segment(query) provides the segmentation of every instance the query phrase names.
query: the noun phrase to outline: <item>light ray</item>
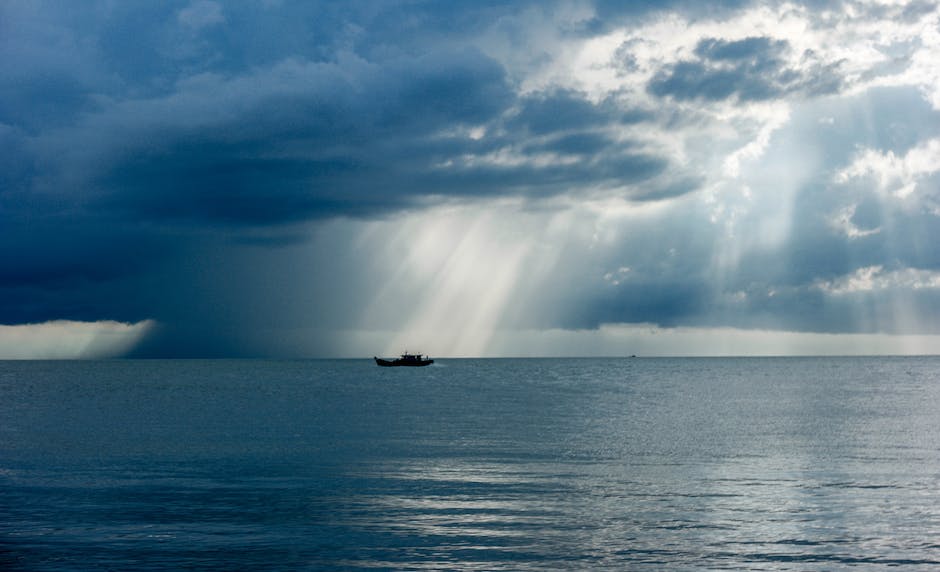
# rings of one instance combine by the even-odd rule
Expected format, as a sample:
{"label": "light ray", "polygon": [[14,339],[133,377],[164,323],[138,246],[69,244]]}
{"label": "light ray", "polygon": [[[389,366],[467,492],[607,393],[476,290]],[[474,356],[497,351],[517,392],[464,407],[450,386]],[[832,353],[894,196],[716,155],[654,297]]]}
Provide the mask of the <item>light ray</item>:
{"label": "light ray", "polygon": [[[407,225],[403,235],[392,242],[409,241],[409,246],[390,284],[380,295],[387,299],[391,290],[398,296],[407,295],[396,304],[403,318],[401,328],[384,350],[389,354],[420,345],[424,351],[442,355],[479,355],[485,351],[490,337],[512,295],[519,276],[519,270],[534,238],[512,233],[494,211],[469,212],[461,211],[433,214]],[[403,288],[409,281],[413,286]]]}

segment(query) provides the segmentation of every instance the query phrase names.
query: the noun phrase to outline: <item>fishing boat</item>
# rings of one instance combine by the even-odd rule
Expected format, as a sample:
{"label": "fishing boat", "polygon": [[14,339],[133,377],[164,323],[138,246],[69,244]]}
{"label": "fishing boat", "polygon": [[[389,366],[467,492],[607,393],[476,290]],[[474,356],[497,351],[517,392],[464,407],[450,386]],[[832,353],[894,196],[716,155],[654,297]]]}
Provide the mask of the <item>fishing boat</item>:
{"label": "fishing boat", "polygon": [[374,357],[376,364],[383,367],[408,366],[426,366],[434,363],[434,360],[420,354],[403,353],[399,358],[392,360],[388,360],[377,357]]}

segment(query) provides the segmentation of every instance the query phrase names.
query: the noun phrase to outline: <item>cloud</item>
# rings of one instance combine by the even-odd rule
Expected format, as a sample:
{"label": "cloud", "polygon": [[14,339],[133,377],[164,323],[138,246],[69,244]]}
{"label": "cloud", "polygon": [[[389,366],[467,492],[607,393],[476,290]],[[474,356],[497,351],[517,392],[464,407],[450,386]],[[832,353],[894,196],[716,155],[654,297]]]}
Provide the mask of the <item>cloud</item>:
{"label": "cloud", "polygon": [[657,73],[649,83],[650,92],[658,96],[670,96],[678,100],[700,99],[709,100],[724,100],[732,98],[740,102],[768,100],[795,93],[803,93],[814,96],[838,92],[842,81],[838,68],[838,62],[826,65],[816,61],[812,53],[805,53],[800,67],[789,67],[786,56],[791,47],[786,40],[777,40],[767,37],[750,37],[739,40],[727,40],[715,38],[703,38],[696,46],[694,52],[697,59],[680,61]]}
{"label": "cloud", "polygon": [[880,210],[877,206],[872,206],[872,201],[862,205],[868,208],[860,210],[860,203],[853,203],[840,210],[831,220],[832,226],[850,238],[861,238],[882,232],[879,224],[881,215]]}
{"label": "cloud", "polygon": [[899,157],[892,149],[883,153],[874,149],[864,149],[859,151],[849,166],[839,171],[835,178],[838,183],[847,183],[855,179],[870,179],[875,183],[877,191],[899,199],[907,199],[917,194],[936,214],[940,214],[940,196],[935,193],[937,175],[940,170],[940,139],[935,138],[921,142]]}
{"label": "cloud", "polygon": [[98,359],[120,356],[135,346],[153,325],[150,321],[128,324],[109,321],[91,322],[53,321],[38,324],[0,325],[0,359]]}
{"label": "cloud", "polygon": [[[412,187],[431,145],[445,129],[487,122],[502,110],[509,96],[500,68],[484,56],[471,50],[392,60],[380,65],[354,58],[347,62],[319,63],[289,60],[265,70],[229,79],[211,74],[193,77],[179,83],[171,94],[151,99],[128,99],[85,117],[76,126],[41,137],[34,144],[50,173],[46,186],[81,185],[94,191],[79,198],[98,208],[118,209],[147,220],[186,219],[234,224],[268,224],[310,219],[345,212],[363,212],[407,203],[410,196],[438,190]],[[439,148],[445,153],[449,145],[473,145],[473,141],[444,141]]]}
{"label": "cloud", "polygon": [[177,16],[180,23],[194,29],[199,29],[223,23],[226,20],[223,14],[222,7],[219,3],[207,0],[195,0],[187,7],[179,11]]}
{"label": "cloud", "polygon": [[507,124],[510,129],[523,129],[529,134],[537,136],[592,130],[619,124],[629,125],[651,120],[655,117],[652,112],[641,109],[625,109],[621,103],[612,98],[595,103],[589,100],[584,93],[570,90],[557,90],[540,92],[527,95],[519,101],[519,109]]}
{"label": "cloud", "polygon": [[857,269],[852,274],[830,281],[820,281],[816,286],[821,290],[829,294],[839,296],[843,295],[893,289],[933,289],[940,290],[940,272],[908,268],[886,272],[880,264]]}
{"label": "cloud", "polygon": [[740,356],[873,355],[928,355],[940,352],[940,335],[907,335],[863,334],[839,335],[780,330],[682,327],[678,328],[663,328],[650,324],[631,324],[627,325],[607,325],[588,331],[552,329],[523,332],[502,332],[498,334],[498,347],[507,348],[501,355],[512,357],[538,357],[546,355],[615,357],[636,355],[640,357],[671,356]]}
{"label": "cloud", "polygon": [[0,84],[0,323],[23,324],[58,320],[154,322],[134,355],[349,355],[345,343],[401,343],[419,333],[446,352],[499,353],[497,331],[591,330],[636,322],[661,328],[757,328],[812,332],[924,332],[937,322],[935,288],[923,287],[940,268],[937,181],[939,11],[930,3],[849,4],[724,2],[440,4],[389,2],[226,4],[198,1],[145,6],[102,3],[78,7],[34,3],[5,5],[0,20],[0,58],[9,63]]}
{"label": "cloud", "polygon": [[[333,62],[286,60],[266,69],[232,77],[206,73],[180,81],[171,93],[148,99],[127,99],[86,115],[71,127],[38,137],[31,143],[46,174],[39,182],[49,189],[80,185],[88,190],[73,199],[80,205],[146,220],[186,221],[249,226],[291,223],[341,214],[365,215],[408,206],[415,198],[430,195],[472,196],[511,192],[541,196],[572,190],[574,184],[613,186],[653,179],[667,168],[668,158],[610,131],[618,125],[633,125],[650,117],[648,111],[623,109],[613,102],[596,105],[573,93],[527,99],[513,112],[514,97],[500,66],[472,48],[373,63],[348,54]],[[633,193],[634,198],[673,196],[691,189],[665,181]],[[472,138],[463,133],[479,126],[483,137]]]}

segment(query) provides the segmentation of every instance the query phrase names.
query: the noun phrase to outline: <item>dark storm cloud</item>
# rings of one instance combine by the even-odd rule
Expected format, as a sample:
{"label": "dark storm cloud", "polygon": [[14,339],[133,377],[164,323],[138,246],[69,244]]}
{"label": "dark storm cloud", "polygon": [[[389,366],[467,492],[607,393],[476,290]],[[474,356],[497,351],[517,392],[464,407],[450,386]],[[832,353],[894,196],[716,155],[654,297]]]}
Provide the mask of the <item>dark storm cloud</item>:
{"label": "dark storm cloud", "polygon": [[706,2],[691,0],[646,0],[625,2],[618,0],[595,0],[593,4],[595,15],[587,29],[596,32],[608,30],[624,23],[635,23],[638,19],[651,18],[674,11],[680,12],[692,19],[707,17],[720,18],[734,13],[743,8],[755,3],[751,0],[721,0]]}
{"label": "dark storm cloud", "polygon": [[523,158],[551,152],[560,158],[556,166],[495,167],[488,169],[499,192],[515,189],[540,196],[569,191],[583,184],[615,187],[627,184],[657,181],[648,188],[639,186],[632,189],[631,199],[640,201],[675,196],[695,189],[696,185],[676,186],[666,179],[660,180],[670,166],[669,158],[643,148],[638,141],[614,139],[612,130],[654,121],[655,113],[641,108],[627,108],[612,99],[590,102],[583,93],[567,90],[553,90],[520,98],[514,109],[502,122],[503,136],[496,141],[497,145],[517,151]]}
{"label": "dark storm cloud", "polygon": [[523,104],[521,111],[511,123],[510,127],[525,129],[535,135],[540,135],[566,131],[570,129],[579,129],[595,127],[603,123],[609,117],[604,112],[581,97],[566,92],[547,97],[528,98]]}
{"label": "dark storm cloud", "polygon": [[606,99],[599,103],[592,103],[585,98],[584,94],[569,90],[558,90],[526,96],[519,101],[519,110],[508,122],[508,128],[525,130],[529,134],[536,136],[602,127],[607,125],[632,124],[653,119],[653,113],[640,109],[626,109],[611,99]]}
{"label": "dark storm cloud", "polygon": [[511,100],[500,66],[475,51],[457,51],[377,64],[357,60],[346,66],[289,61],[250,76],[227,79],[217,76],[199,76],[180,84],[176,92],[165,97],[123,103],[84,117],[78,125],[38,140],[50,173],[85,186],[83,193],[99,206],[119,208],[147,220],[184,219],[226,223],[271,224],[405,204],[409,194],[425,192],[396,181],[396,170],[415,168],[413,152],[443,129],[492,120]]}
{"label": "dark storm cloud", "polygon": [[[43,177],[19,176],[20,185],[58,189],[66,203],[119,209],[145,220],[166,218],[256,224],[298,221],[344,213],[362,214],[408,204],[416,196],[451,193],[445,171],[426,178],[430,166],[458,158],[506,149],[525,155],[531,135],[553,137],[555,142],[542,142],[544,150],[583,156],[599,150],[606,136],[591,131],[608,123],[634,123],[651,117],[645,110],[620,109],[611,101],[593,105],[575,91],[518,99],[500,64],[460,41],[500,16],[525,7],[495,3],[471,7],[361,2],[338,6],[226,5],[204,2],[142,7],[92,5],[86,9],[18,3],[8,8],[5,60],[20,62],[6,78],[0,121],[28,135],[30,140],[4,146],[11,152],[32,155],[22,163],[38,165]],[[615,142],[608,139],[603,178],[617,170],[616,163],[632,172],[646,172],[663,159],[634,152],[618,155]],[[468,166],[454,170],[456,193],[502,193],[495,171],[479,161],[480,185],[466,185]],[[491,128],[486,142],[446,138],[447,131],[479,125]],[[508,179],[526,174],[534,190],[540,187],[540,170],[524,168],[504,172]],[[547,183],[559,181],[558,169],[545,169]],[[573,167],[571,178],[590,172],[580,164]],[[424,179],[435,182],[435,189],[414,185]],[[228,206],[213,206],[223,196],[230,199]],[[276,34],[249,33],[259,29],[277,30]]]}
{"label": "dark storm cloud", "polygon": [[725,61],[738,62],[744,61],[749,63],[759,71],[762,68],[779,66],[779,57],[788,47],[788,42],[762,37],[750,37],[741,40],[731,41],[710,38],[700,41],[693,52],[698,56],[715,62]]}
{"label": "dark storm cloud", "polygon": [[596,133],[574,133],[572,134],[564,135],[541,144],[534,146],[538,149],[553,152],[570,155],[581,155],[598,153],[611,146],[612,142],[608,138]]}
{"label": "dark storm cloud", "polygon": [[[100,2],[8,2],[0,6],[0,303],[0,324],[61,319],[157,320],[162,324],[139,350],[140,355],[247,355],[287,347],[277,333],[315,323],[324,339],[346,327],[378,287],[368,268],[375,254],[356,250],[358,237],[329,226],[330,221],[389,217],[456,198],[620,197],[656,208],[714,184],[712,144],[727,150],[749,143],[746,135],[718,141],[703,116],[678,109],[694,102],[752,102],[838,93],[845,83],[840,65],[810,51],[797,55],[786,40],[757,36],[741,39],[704,37],[684,59],[661,68],[645,87],[653,102],[630,101],[626,91],[602,95],[579,92],[576,81],[530,89],[509,56],[500,61],[501,40],[543,64],[553,57],[526,43],[541,35],[524,27],[558,26],[546,35],[572,41],[624,26],[634,30],[668,12],[689,22],[735,14],[750,2],[595,2],[593,18],[565,20],[566,11],[539,3],[473,2],[222,3],[205,0],[151,4]],[[796,329],[863,328],[847,301],[826,305],[820,284],[878,264],[888,272],[937,268],[936,251],[922,246],[940,239],[932,215],[887,207],[870,181],[830,182],[833,171],[849,163],[858,145],[901,154],[936,134],[921,97],[875,102],[851,116],[834,116],[838,125],[859,125],[859,132],[831,134],[805,129],[797,146],[818,146],[819,174],[801,187],[793,212],[793,240],[743,253],[739,266],[717,279],[711,267],[719,231],[706,212],[690,210],[634,223],[621,246],[603,254],[568,253],[558,264],[577,268],[546,287],[545,299],[564,311],[546,316],[544,326],[590,327],[616,321],[761,327],[781,320]],[[877,46],[887,60],[852,77],[885,77],[913,65],[918,39]],[[882,17],[910,21],[930,12],[927,2],[886,9]],[[843,211],[863,238],[848,237],[833,229],[832,215]],[[626,45],[619,55],[634,74],[641,72]],[[630,270],[611,282],[598,278],[619,266]],[[726,302],[724,296],[746,292],[744,301]],[[666,53],[652,55],[652,62],[671,61]],[[508,34],[491,45],[488,33]],[[878,297],[875,314],[888,305]]]}
{"label": "dark storm cloud", "polygon": [[805,54],[806,65],[797,68],[789,67],[783,57],[790,48],[788,41],[762,37],[751,37],[740,40],[731,41],[708,37],[700,41],[694,51],[698,59],[680,61],[657,73],[650,81],[648,89],[653,95],[673,97],[678,100],[691,100],[698,99],[714,101],[732,99],[743,102],[768,100],[792,93],[819,95],[838,91],[842,80],[838,72],[838,64],[825,65],[812,61],[812,54]]}
{"label": "dark storm cloud", "polygon": [[[71,126],[36,138],[35,146],[45,171],[44,185],[82,185],[81,201],[145,220],[203,221],[208,223],[262,225],[301,221],[342,214],[363,215],[406,206],[414,199],[428,194],[489,195],[513,191],[541,195],[571,190],[558,185],[587,180],[633,182],[662,173],[667,160],[607,139],[600,130],[611,125],[636,123],[651,117],[646,111],[621,109],[610,101],[595,106],[574,92],[516,101],[501,67],[475,49],[459,49],[375,63],[349,56],[350,61],[322,63],[292,60],[242,76],[198,75],[178,83],[174,93],[148,99],[124,101],[82,116]],[[512,168],[478,163],[434,170],[433,165],[503,149],[522,154],[523,164]],[[525,155],[547,150],[583,158],[578,163],[537,168],[527,163]],[[447,134],[481,124],[503,133],[480,142]],[[543,141],[526,144],[534,136]]]}
{"label": "dark storm cloud", "polygon": [[181,251],[182,241],[177,237],[159,236],[137,225],[93,218],[44,217],[36,214],[24,222],[3,217],[0,235],[0,321],[7,323],[33,323],[60,319],[64,316],[74,320],[95,321],[107,316],[117,320],[135,322],[152,315],[154,300],[166,294],[171,304],[175,289],[161,289],[151,283]]}
{"label": "dark storm cloud", "polygon": [[[57,319],[138,321],[153,318],[164,324],[140,350],[157,354],[240,354],[259,341],[244,332],[265,325],[289,323],[293,314],[283,310],[305,299],[302,292],[272,297],[273,284],[255,282],[257,272],[304,284],[283,270],[296,266],[279,254],[277,266],[251,252],[297,252],[304,244],[304,223],[339,216],[385,216],[432,196],[552,195],[576,189],[587,180],[609,185],[647,180],[664,172],[666,159],[613,141],[602,131],[610,122],[633,123],[646,119],[644,112],[619,109],[610,102],[594,105],[576,92],[519,98],[502,65],[464,41],[505,14],[526,7],[501,3],[462,5],[373,3],[280,5],[180,2],[160,5],[11,3],[2,6],[0,45],[6,73],[0,76],[0,183],[1,323],[25,323]],[[335,300],[306,314],[338,328],[352,310]],[[572,164],[538,165],[534,158],[545,153],[578,158]],[[507,151],[520,157],[512,166],[488,162],[486,156]],[[352,280],[363,271],[354,265],[335,272]],[[478,140],[465,135],[471,128],[484,128],[488,136]],[[341,300],[357,299],[346,284]],[[207,274],[226,277],[206,284]]]}

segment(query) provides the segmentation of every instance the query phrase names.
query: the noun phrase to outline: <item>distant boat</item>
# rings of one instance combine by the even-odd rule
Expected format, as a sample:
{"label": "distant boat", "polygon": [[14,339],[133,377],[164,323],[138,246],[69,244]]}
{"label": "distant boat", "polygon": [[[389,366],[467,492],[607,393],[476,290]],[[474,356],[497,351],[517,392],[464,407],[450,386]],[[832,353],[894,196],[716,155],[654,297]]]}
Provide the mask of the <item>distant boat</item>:
{"label": "distant boat", "polygon": [[388,360],[376,357],[374,359],[377,365],[383,367],[406,366],[426,366],[434,363],[434,360],[420,354],[413,354],[405,353],[400,356],[402,357],[392,360]]}

